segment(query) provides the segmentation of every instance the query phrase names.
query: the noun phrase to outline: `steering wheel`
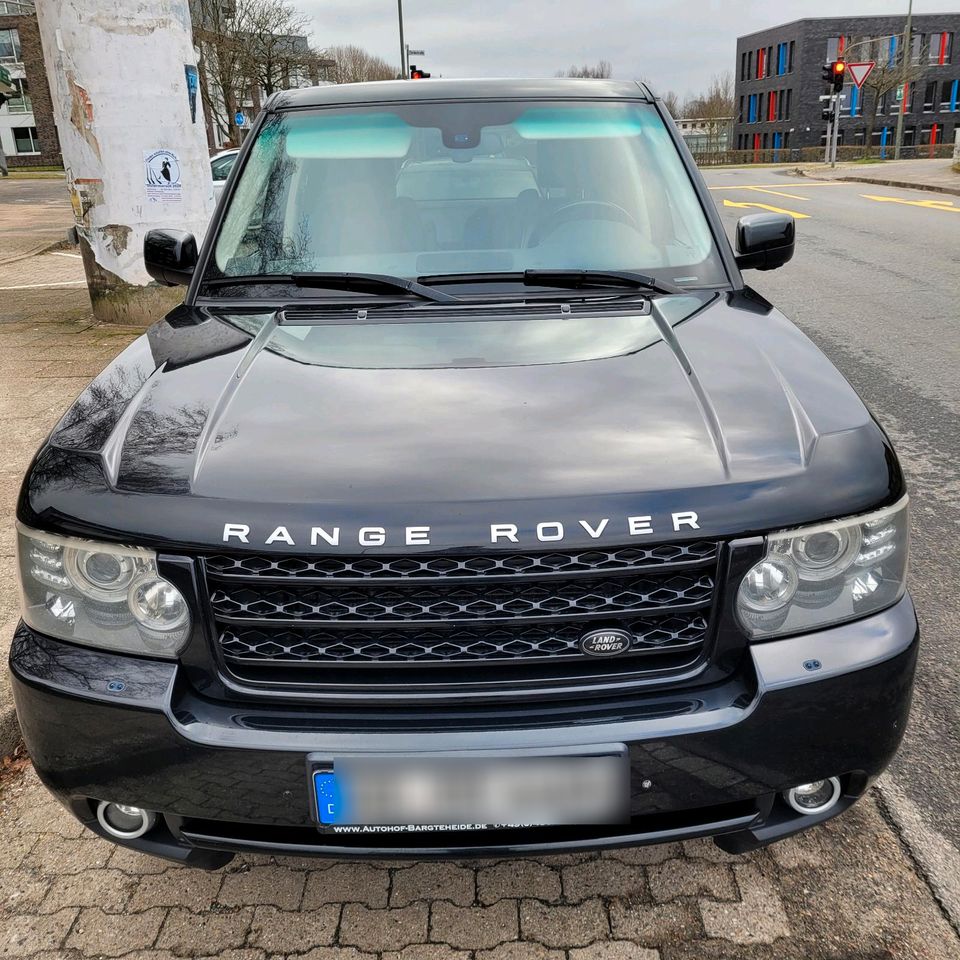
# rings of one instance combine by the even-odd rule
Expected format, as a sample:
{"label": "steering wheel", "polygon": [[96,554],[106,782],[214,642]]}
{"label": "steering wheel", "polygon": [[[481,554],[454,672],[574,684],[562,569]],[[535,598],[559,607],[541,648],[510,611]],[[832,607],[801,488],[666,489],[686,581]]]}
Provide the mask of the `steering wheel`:
{"label": "steering wheel", "polygon": [[584,220],[605,220],[623,223],[639,231],[639,226],[635,218],[626,210],[610,201],[581,200],[564,205],[555,211],[532,231],[527,243],[527,247],[536,246],[547,236],[565,223]]}

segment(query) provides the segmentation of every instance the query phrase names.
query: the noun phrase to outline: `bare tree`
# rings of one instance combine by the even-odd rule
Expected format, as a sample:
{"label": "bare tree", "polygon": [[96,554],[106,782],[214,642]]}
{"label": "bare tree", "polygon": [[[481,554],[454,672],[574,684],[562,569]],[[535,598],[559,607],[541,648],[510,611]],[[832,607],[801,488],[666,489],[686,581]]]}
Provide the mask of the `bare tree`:
{"label": "bare tree", "polygon": [[704,94],[687,99],[683,107],[683,117],[694,118],[704,121],[706,125],[704,129],[710,150],[717,150],[721,149],[734,119],[735,102],[734,97],[735,86],[733,73],[728,71],[714,76]]}
{"label": "bare tree", "polygon": [[907,56],[902,43],[898,44],[899,53],[893,61],[883,55],[889,40],[887,36],[876,41],[879,53],[875,58],[875,65],[863,85],[864,107],[863,112],[866,117],[865,145],[870,148],[880,106],[888,94],[894,91],[902,84],[912,84],[921,77],[922,71],[919,65],[912,62],[912,56]]}
{"label": "bare tree", "polygon": [[605,60],[600,60],[594,65],[584,64],[579,66],[573,65],[564,71],[559,71],[556,76],[561,77],[603,79],[609,79],[612,75],[612,67],[610,62]]}
{"label": "bare tree", "polygon": [[661,92],[660,96],[663,103],[667,110],[674,119],[679,119],[682,115],[682,105],[680,96],[673,90]]}
{"label": "bare tree", "polygon": [[399,75],[399,69],[382,58],[371,54],[362,48],[355,45],[344,45],[328,48],[324,53],[334,63],[328,70],[328,78],[336,83],[349,83],[396,79]]}
{"label": "bare tree", "polygon": [[298,12],[289,0],[244,0],[246,17],[242,29],[246,40],[245,74],[248,81],[260,87],[266,97],[278,90],[316,82],[319,76],[320,58],[310,46],[306,35],[310,25],[310,18]]}
{"label": "bare tree", "polygon": [[261,95],[268,96],[276,90],[317,81],[325,62],[310,46],[306,35],[310,19],[298,12],[289,0],[190,0],[195,43],[200,49],[201,92],[206,115],[226,138],[236,144],[240,143],[240,132],[234,118],[239,108],[248,99],[258,108]]}

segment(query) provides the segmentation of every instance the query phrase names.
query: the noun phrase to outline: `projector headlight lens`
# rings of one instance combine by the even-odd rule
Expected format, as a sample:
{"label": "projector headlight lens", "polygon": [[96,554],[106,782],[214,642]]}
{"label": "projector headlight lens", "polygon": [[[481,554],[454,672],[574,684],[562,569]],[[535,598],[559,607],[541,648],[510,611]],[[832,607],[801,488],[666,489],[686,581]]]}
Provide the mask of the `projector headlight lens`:
{"label": "projector headlight lens", "polygon": [[76,643],[119,652],[169,658],[176,657],[185,645],[191,628],[188,604],[179,590],[158,574],[156,554],[148,549],[101,543],[43,533],[18,525],[18,557],[24,621],[39,632]]}
{"label": "projector headlight lens", "polygon": [[798,633],[867,616],[890,606],[902,597],[905,590],[909,547],[908,500],[906,496],[895,505],[870,514],[769,535],[765,557],[748,571],[740,584],[737,603],[738,619],[749,636],[755,639]]}

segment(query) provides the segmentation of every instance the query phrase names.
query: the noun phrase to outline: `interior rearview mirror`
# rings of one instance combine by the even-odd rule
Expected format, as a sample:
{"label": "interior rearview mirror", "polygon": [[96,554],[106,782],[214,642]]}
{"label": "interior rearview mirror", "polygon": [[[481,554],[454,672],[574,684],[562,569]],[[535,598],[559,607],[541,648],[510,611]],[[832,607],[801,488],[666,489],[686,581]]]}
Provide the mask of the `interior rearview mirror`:
{"label": "interior rearview mirror", "polygon": [[144,241],[144,258],[146,270],[153,279],[166,286],[183,285],[189,284],[198,260],[197,242],[191,233],[173,229],[152,229],[146,235]]}
{"label": "interior rearview mirror", "polygon": [[793,257],[795,248],[795,220],[791,215],[774,213],[761,213],[744,216],[738,220],[736,232],[737,265],[741,269],[771,270],[781,267]]}

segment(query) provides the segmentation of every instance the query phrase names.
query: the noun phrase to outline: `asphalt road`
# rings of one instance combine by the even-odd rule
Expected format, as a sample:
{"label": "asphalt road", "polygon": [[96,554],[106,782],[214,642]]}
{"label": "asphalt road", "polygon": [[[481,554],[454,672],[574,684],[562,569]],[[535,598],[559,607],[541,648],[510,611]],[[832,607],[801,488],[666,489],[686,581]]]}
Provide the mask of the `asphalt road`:
{"label": "asphalt road", "polygon": [[910,587],[919,612],[923,642],[911,723],[891,773],[897,785],[918,808],[927,825],[960,849],[960,548],[960,225],[960,199],[933,193],[853,183],[811,181],[780,172],[747,169],[705,172],[707,181],[732,238],[736,220],[760,204],[797,214],[798,246],[794,261],[778,271],[747,273],[748,281],[808,334],[847,377],[894,440],[911,488],[913,545]]}

